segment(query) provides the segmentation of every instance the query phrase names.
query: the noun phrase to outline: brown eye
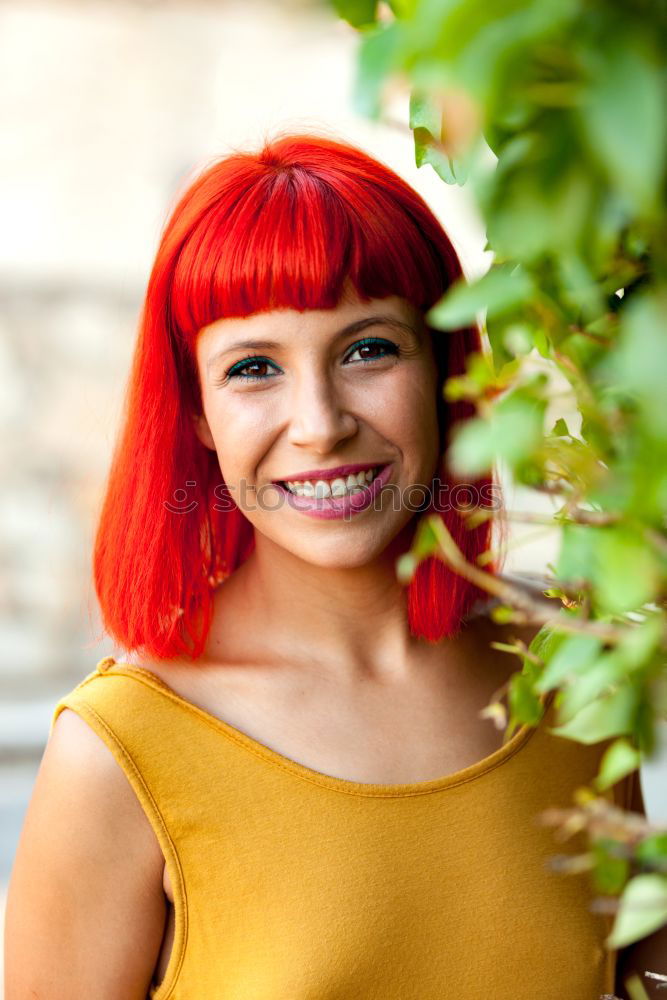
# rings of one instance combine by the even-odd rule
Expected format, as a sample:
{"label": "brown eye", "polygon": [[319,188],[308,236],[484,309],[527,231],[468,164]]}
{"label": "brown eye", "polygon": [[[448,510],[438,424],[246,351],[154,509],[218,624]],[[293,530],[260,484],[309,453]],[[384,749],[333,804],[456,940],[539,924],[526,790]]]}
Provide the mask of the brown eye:
{"label": "brown eye", "polygon": [[376,338],[366,338],[354,345],[352,352],[347,357],[346,361],[350,361],[353,355],[359,354],[359,360],[367,362],[377,360],[389,355],[397,355],[399,352],[399,346],[388,340]]}
{"label": "brown eye", "polygon": [[263,361],[257,361],[248,364],[244,370],[245,374],[249,374],[255,376],[266,374],[267,363]]}
{"label": "brown eye", "polygon": [[274,364],[267,359],[251,356],[238,362],[231,367],[225,376],[225,381],[236,377],[241,381],[246,381],[261,380],[274,377],[277,371],[271,373],[270,368],[277,368]]}

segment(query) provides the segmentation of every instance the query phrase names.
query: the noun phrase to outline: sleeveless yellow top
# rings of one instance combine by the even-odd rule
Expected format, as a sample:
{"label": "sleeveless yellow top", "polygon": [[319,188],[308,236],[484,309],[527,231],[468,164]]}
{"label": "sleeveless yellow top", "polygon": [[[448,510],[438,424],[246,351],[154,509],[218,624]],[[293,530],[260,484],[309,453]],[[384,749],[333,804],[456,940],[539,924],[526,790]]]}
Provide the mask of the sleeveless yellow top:
{"label": "sleeveless yellow top", "polygon": [[[573,789],[592,780],[606,744],[585,746],[551,735],[553,697],[548,698],[545,715],[537,728],[521,727],[504,745],[479,762],[444,777],[407,784],[367,784],[326,775],[287,758],[182,698],[149,671],[107,657],[55,706],[51,727],[65,706],[79,714],[109,747],[134,789],[162,848],[174,893],[175,937],[165,979],[149,991],[149,1000],[479,1000],[596,1000],[613,990],[616,954],[603,948],[613,918],[589,909],[594,894],[588,874],[559,874],[548,867],[548,858],[582,847],[576,839],[559,843],[552,827],[537,823],[535,814],[551,806],[570,807]],[[625,799],[630,787],[626,780],[607,796]]]}

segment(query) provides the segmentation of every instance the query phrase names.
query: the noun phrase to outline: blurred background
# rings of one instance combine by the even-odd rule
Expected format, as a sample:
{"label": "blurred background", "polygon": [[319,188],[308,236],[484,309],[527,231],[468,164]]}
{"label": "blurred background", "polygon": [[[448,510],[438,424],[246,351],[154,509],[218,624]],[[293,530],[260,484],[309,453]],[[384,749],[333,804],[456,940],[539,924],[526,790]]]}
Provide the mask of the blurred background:
{"label": "blurred background", "polygon": [[[489,267],[483,230],[465,189],[445,186],[428,166],[417,170],[407,120],[407,96],[397,94],[387,123],[372,123],[353,113],[351,99],[358,35],[324,4],[306,0],[156,0],[0,1],[0,208],[3,238],[0,247],[0,408],[2,479],[0,511],[0,921],[15,848],[56,701],[115,648],[102,632],[90,577],[90,557],[95,521],[115,434],[142,296],[161,230],[177,192],[211,160],[238,148],[255,147],[275,131],[314,129],[358,144],[401,174],[425,198],[450,235],[469,278]],[[514,526],[506,571],[541,574],[555,554],[554,531]],[[643,767],[642,781],[649,814],[667,821],[667,768],[657,760]],[[518,510],[544,510],[548,500],[505,483],[507,505]]]}

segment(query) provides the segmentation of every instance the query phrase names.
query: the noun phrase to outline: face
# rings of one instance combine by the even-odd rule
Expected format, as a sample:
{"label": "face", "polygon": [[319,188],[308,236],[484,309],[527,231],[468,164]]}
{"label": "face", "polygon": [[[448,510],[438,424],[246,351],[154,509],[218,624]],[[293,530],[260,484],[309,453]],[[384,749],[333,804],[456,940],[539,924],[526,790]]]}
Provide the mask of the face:
{"label": "face", "polygon": [[196,348],[203,412],[194,422],[201,443],[217,453],[222,476],[232,497],[254,527],[258,545],[261,536],[313,565],[331,568],[362,566],[379,557],[412,519],[425,494],[413,485],[430,486],[438,465],[440,443],[437,416],[437,371],[430,334],[418,309],[397,296],[363,302],[350,289],[335,309],[301,311],[285,309],[217,321],[199,332]]}

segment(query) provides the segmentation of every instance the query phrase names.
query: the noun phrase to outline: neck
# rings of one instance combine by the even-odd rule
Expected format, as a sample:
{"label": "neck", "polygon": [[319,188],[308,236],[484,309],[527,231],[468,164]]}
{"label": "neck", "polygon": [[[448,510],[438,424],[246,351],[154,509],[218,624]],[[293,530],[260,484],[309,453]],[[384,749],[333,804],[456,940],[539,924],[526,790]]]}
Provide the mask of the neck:
{"label": "neck", "polygon": [[[344,680],[397,680],[409,672],[412,654],[424,644],[410,635],[407,614],[406,589],[396,578],[395,561],[408,548],[415,526],[410,523],[377,560],[359,567],[327,568],[308,563],[262,536],[257,536],[254,551],[246,561],[219,589],[216,595],[215,634],[211,636],[213,651],[243,649],[246,656],[260,660],[268,655],[273,662],[281,661],[295,665],[317,665],[318,672],[327,671]],[[241,631],[234,625],[239,622],[245,623]],[[252,630],[247,629],[247,622],[255,624]]]}

